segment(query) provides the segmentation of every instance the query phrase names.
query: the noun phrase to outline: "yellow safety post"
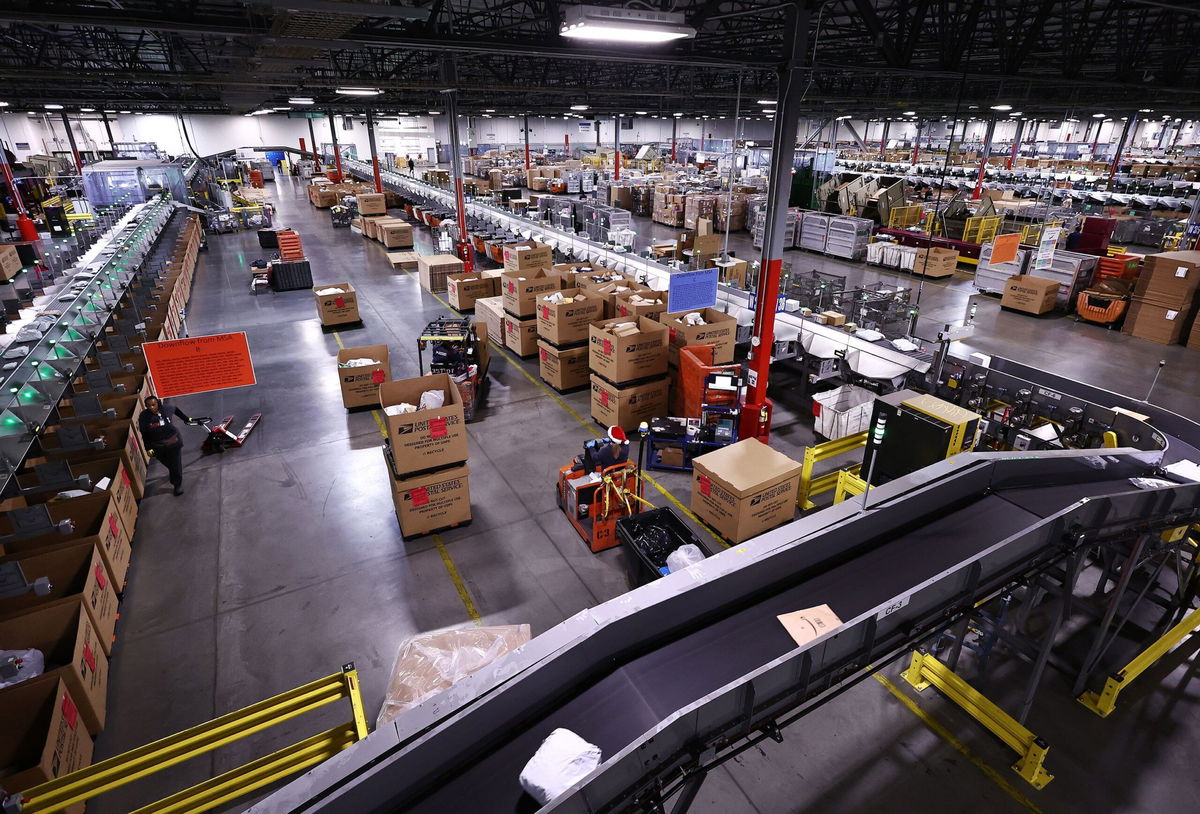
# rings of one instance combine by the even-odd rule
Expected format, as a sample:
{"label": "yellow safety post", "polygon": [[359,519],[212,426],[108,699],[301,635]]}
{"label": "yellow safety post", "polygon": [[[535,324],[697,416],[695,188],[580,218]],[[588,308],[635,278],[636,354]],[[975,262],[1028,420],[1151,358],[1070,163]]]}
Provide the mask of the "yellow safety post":
{"label": "yellow safety post", "polygon": [[864,494],[869,487],[865,479],[858,477],[857,473],[858,469],[852,470],[838,470],[834,500],[834,504],[842,503],[847,497]]}
{"label": "yellow safety post", "polygon": [[1083,705],[1101,717],[1106,717],[1114,710],[1118,696],[1135,679],[1152,666],[1184,639],[1191,635],[1200,624],[1200,608],[1193,611],[1179,623],[1123,667],[1108,677],[1100,693],[1086,692],[1078,698]]}
{"label": "yellow safety post", "polygon": [[803,510],[813,509],[816,505],[810,500],[811,496],[837,488],[838,472],[834,471],[814,478],[813,471],[816,463],[865,446],[867,438],[867,431],[858,433],[805,448],[797,504]]}
{"label": "yellow safety post", "polygon": [[104,793],[342,699],[351,701],[352,720],[135,811],[134,814],[196,812],[208,811],[326,760],[367,735],[367,725],[357,673],[352,663],[343,666],[342,671],[313,682],[24,791],[19,793],[22,814],[37,814],[59,811]]}
{"label": "yellow safety post", "polygon": [[1034,788],[1041,789],[1054,778],[1042,766],[1049,749],[1047,744],[930,654],[914,651],[910,667],[900,675],[918,692],[932,686],[956,704],[1018,754],[1020,759],[1011,767]]}

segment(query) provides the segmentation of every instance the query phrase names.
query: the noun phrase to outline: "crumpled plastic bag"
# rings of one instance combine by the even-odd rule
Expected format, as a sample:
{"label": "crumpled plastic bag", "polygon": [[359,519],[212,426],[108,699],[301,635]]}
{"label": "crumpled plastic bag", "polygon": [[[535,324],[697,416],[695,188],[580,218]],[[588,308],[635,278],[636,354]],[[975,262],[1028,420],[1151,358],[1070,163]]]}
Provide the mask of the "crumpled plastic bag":
{"label": "crumpled plastic bag", "polygon": [[676,322],[679,322],[688,326],[702,326],[707,325],[707,323],[700,312],[690,312],[681,317],[676,319]]}
{"label": "crumpled plastic bag", "polygon": [[686,544],[677,548],[669,554],[666,560],[668,571],[671,573],[682,570],[692,564],[700,562],[706,557],[699,547],[693,544]]}
{"label": "crumpled plastic bag", "polygon": [[588,742],[570,730],[559,728],[550,733],[520,773],[519,779],[523,789],[544,806],[548,804],[599,766],[602,757],[600,748]]}
{"label": "crumpled plastic bag", "polygon": [[373,366],[377,366],[381,364],[380,361],[368,358],[353,358],[339,364],[339,367],[345,368],[349,368]]}
{"label": "crumpled plastic bag", "polygon": [[4,662],[11,657],[15,657],[19,668],[16,676],[8,679],[0,678],[0,688],[10,686],[35,677],[43,673],[45,668],[44,654],[39,650],[33,649],[25,650],[0,650],[0,662]]}
{"label": "crumpled plastic bag", "polygon": [[421,410],[441,408],[445,402],[445,392],[440,390],[432,390],[424,391],[420,397],[419,408]]}
{"label": "crumpled plastic bag", "polygon": [[336,294],[343,294],[347,292],[343,289],[338,287],[328,287],[330,288],[319,289],[314,293],[318,296],[330,296]]}
{"label": "crumpled plastic bag", "polygon": [[417,408],[416,406],[405,402],[395,405],[391,405],[384,408],[385,414],[389,416],[396,416],[416,412]]}
{"label": "crumpled plastic bag", "polygon": [[472,627],[417,635],[404,641],[398,649],[383,703],[376,721],[376,729],[391,722],[401,713],[418,705],[426,699],[492,663],[530,640],[530,625],[522,625]]}

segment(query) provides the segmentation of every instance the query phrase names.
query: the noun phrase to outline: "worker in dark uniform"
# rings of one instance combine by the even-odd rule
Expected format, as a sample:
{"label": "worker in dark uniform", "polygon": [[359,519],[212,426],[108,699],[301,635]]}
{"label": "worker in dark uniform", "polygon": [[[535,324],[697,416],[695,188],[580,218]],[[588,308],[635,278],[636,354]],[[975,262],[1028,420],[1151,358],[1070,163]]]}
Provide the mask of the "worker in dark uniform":
{"label": "worker in dark uniform", "polygon": [[1077,225],[1074,230],[1067,236],[1066,243],[1066,249],[1069,251],[1076,251],[1078,246],[1082,239],[1081,226]]}
{"label": "worker in dark uniform", "polygon": [[161,461],[168,471],[170,482],[174,488],[174,496],[183,495],[182,439],[171,418],[176,417],[188,423],[191,419],[179,409],[167,406],[157,396],[148,396],[145,402],[146,409],[139,415],[139,428],[143,441],[154,457]]}
{"label": "worker in dark uniform", "polygon": [[407,164],[410,176],[414,176],[415,167],[415,163],[412,157],[408,155],[407,160]]}

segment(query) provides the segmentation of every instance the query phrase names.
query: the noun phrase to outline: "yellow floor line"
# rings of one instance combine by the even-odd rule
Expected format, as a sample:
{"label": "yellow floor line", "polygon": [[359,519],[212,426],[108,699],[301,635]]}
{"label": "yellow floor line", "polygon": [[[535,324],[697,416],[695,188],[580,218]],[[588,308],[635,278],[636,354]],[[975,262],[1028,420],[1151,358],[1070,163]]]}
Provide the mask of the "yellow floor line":
{"label": "yellow floor line", "polygon": [[1024,795],[1001,774],[972,752],[968,747],[941,724],[926,712],[914,701],[885,676],[875,672],[874,677],[883,686],[930,730],[964,757],[982,773],[1016,802],[1027,810],[1041,814],[1041,809]]}
{"label": "yellow floor line", "polygon": [[435,532],[432,536],[438,552],[460,598],[464,605],[471,620],[477,625],[481,624],[482,618],[467,588],[440,535]]}

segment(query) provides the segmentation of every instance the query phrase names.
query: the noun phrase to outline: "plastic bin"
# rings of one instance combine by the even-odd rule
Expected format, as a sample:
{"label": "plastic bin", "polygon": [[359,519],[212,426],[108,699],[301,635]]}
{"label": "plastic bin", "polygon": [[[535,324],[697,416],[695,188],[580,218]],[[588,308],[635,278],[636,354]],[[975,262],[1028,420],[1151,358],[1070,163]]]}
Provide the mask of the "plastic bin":
{"label": "plastic bin", "polygon": [[868,429],[872,413],[875,394],[865,389],[851,385],[845,385],[813,396],[814,429],[817,434],[831,440],[850,436]]}
{"label": "plastic bin", "polygon": [[708,558],[713,552],[702,543],[678,515],[668,506],[621,518],[616,521],[616,536],[630,554],[630,581],[637,586],[647,584],[667,574],[666,561],[670,553],[680,546],[690,543],[697,546]]}

